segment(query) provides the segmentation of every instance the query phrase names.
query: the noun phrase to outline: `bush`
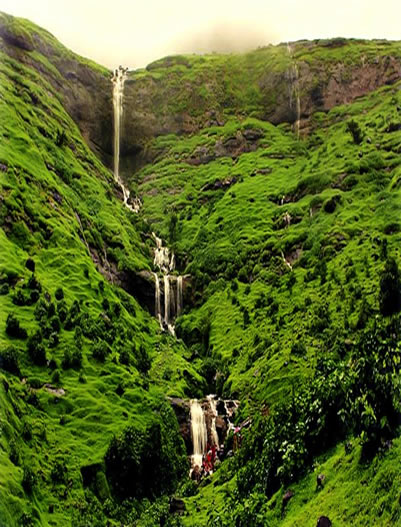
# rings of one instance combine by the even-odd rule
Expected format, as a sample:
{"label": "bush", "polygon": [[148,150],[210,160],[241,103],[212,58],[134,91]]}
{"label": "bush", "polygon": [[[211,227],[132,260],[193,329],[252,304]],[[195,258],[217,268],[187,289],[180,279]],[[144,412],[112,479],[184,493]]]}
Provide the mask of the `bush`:
{"label": "bush", "polygon": [[0,296],[3,296],[8,294],[9,292],[9,284],[7,283],[5,283],[0,285]]}
{"label": "bush", "polygon": [[94,345],[92,349],[92,354],[93,358],[101,362],[105,361],[106,357],[110,351],[110,349],[106,342],[102,341],[97,341]]}
{"label": "bush", "polygon": [[379,298],[380,310],[383,316],[389,316],[400,311],[401,305],[401,297],[400,276],[398,266],[394,258],[388,258],[385,264],[385,266],[380,278],[380,287]]}
{"label": "bush", "polygon": [[169,493],[174,491],[180,480],[187,472],[188,466],[184,444],[178,429],[178,424],[174,414],[170,407],[164,404],[156,418],[143,430],[133,426],[126,428],[122,434],[112,439],[105,456],[107,478],[115,493],[122,498],[138,498],[159,496],[164,493]]}
{"label": "bush", "polygon": [[20,322],[19,321],[14,315],[10,313],[7,318],[6,323],[6,333],[11,337],[23,339],[27,338],[27,331],[23,328],[20,326]]}
{"label": "bush", "polygon": [[42,332],[39,330],[33,335],[28,339],[27,346],[27,351],[30,357],[34,364],[39,365],[46,365],[46,352],[42,340],[43,339]]}
{"label": "bush", "polygon": [[355,144],[360,145],[363,139],[363,134],[361,129],[359,125],[356,121],[352,119],[346,123],[346,131],[350,133]]}
{"label": "bush", "polygon": [[59,385],[60,381],[60,372],[57,370],[55,370],[52,375],[51,380],[52,384],[57,385]]}
{"label": "bush", "polygon": [[257,486],[264,489],[269,497],[283,485],[288,485],[303,475],[315,457],[349,434],[359,434],[362,440],[364,457],[369,457],[376,453],[379,447],[395,435],[398,428],[401,391],[400,380],[400,368],[397,345],[401,335],[401,325],[399,319],[383,327],[376,327],[362,334],[352,353],[351,360],[337,361],[326,359],[319,360],[313,377],[286,402],[276,406],[268,417],[257,417],[251,429],[245,433],[237,459],[239,469],[237,483],[240,495],[246,497]]}
{"label": "bush", "polygon": [[62,288],[60,287],[56,289],[55,294],[55,298],[60,301],[61,300],[64,298],[64,293]]}
{"label": "bush", "polygon": [[10,346],[4,350],[0,354],[0,367],[8,372],[16,375],[20,375],[20,370],[19,366],[18,353],[16,349],[12,346]]}
{"label": "bush", "polygon": [[23,487],[26,493],[30,494],[32,491],[36,482],[36,476],[34,472],[29,466],[25,466],[23,469],[22,487]]}
{"label": "bush", "polygon": [[29,258],[28,258],[25,263],[26,268],[32,272],[32,274],[35,270],[35,263],[33,259]]}
{"label": "bush", "polygon": [[61,459],[57,459],[51,471],[51,478],[53,482],[58,483],[63,483],[66,481],[67,475],[67,467],[65,461]]}

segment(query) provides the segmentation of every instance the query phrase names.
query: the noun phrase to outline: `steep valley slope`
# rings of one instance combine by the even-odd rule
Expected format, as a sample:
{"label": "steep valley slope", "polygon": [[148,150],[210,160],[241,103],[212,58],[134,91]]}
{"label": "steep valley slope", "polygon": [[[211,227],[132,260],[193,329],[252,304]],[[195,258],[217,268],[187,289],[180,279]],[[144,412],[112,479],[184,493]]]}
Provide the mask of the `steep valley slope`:
{"label": "steep valley slope", "polygon": [[[334,39],[265,47],[245,55],[170,56],[129,74],[125,84],[121,147],[121,174],[143,206],[137,215],[123,206],[122,193],[111,172],[113,131],[111,72],[65,49],[53,36],[28,21],[0,15],[0,525],[63,525],[315,526],[320,516],[327,516],[334,526],[396,525],[401,519],[399,486],[401,481],[399,346],[401,207],[401,42]],[[241,431],[241,447],[198,485],[189,479],[187,454],[169,398],[201,398],[210,393],[241,401],[236,424],[251,423]],[[187,278],[183,313],[176,319],[176,337],[162,331],[154,315],[154,230],[175,252],[178,271]],[[183,507],[178,515],[170,504],[173,493]]]}

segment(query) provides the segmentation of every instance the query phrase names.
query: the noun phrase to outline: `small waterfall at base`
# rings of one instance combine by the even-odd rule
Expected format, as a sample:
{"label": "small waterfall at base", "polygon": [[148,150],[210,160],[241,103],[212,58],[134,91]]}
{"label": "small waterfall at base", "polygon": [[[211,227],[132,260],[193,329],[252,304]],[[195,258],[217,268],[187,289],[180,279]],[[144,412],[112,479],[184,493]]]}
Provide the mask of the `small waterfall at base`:
{"label": "small waterfall at base", "polygon": [[177,316],[179,316],[181,314],[182,310],[183,299],[183,295],[182,284],[183,286],[182,276],[178,276],[177,279]]}
{"label": "small waterfall at base", "polygon": [[156,317],[159,321],[161,329],[163,329],[162,319],[161,314],[161,308],[160,287],[160,282],[157,273],[153,273],[155,280],[155,315]]}
{"label": "small waterfall at base", "polygon": [[194,399],[190,401],[191,432],[193,448],[193,453],[191,457],[191,462],[193,469],[195,466],[202,467],[203,456],[206,452],[207,442],[207,431],[205,418],[203,410],[198,400]]}
{"label": "small waterfall at base", "polygon": [[121,66],[114,71],[112,78],[113,88],[113,104],[114,126],[114,140],[113,144],[114,156],[114,178],[116,182],[120,187],[123,193],[124,205],[133,212],[138,212],[141,206],[141,202],[139,198],[130,199],[130,192],[124,185],[119,174],[120,153],[121,131],[121,125],[123,113],[123,101],[124,85],[128,69]]}
{"label": "small waterfall at base", "polygon": [[212,414],[211,419],[211,435],[213,442],[214,446],[219,447],[219,440],[216,428],[216,418],[218,414],[217,413],[216,401],[214,395],[210,395],[208,396],[207,396]]}

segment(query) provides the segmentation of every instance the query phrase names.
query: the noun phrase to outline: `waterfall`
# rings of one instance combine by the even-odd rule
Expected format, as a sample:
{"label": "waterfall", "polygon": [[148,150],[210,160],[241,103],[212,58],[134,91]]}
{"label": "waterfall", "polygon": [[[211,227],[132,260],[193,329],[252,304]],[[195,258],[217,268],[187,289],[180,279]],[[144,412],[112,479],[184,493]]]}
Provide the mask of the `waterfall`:
{"label": "waterfall", "polygon": [[177,315],[178,317],[181,313],[182,312],[183,298],[182,283],[183,285],[182,276],[178,276],[177,279]]}
{"label": "waterfall", "polygon": [[163,329],[162,319],[161,314],[161,309],[160,288],[160,282],[157,273],[153,273],[155,280],[155,315],[156,317],[159,321],[161,329]]}
{"label": "waterfall", "polygon": [[170,284],[169,275],[165,274],[164,277],[164,321],[167,327],[168,327],[170,320]]}
{"label": "waterfall", "polygon": [[300,131],[301,105],[300,97],[299,76],[299,70],[297,65],[295,61],[292,57],[292,49],[289,43],[287,43],[287,51],[290,57],[294,61],[289,73],[290,91],[290,108],[292,109],[294,104],[293,101],[293,96],[295,96],[295,100],[296,120],[294,124],[294,131],[299,139]]}
{"label": "waterfall", "polygon": [[[173,322],[175,317],[181,313],[183,304],[183,277],[169,274],[175,270],[175,256],[173,252],[170,254],[169,248],[164,246],[162,241],[153,231],[152,235],[156,244],[154,251],[154,257],[153,264],[156,272],[153,273],[155,277],[155,316],[159,319],[162,329],[167,329],[174,337],[175,333],[175,328]],[[163,275],[164,315],[163,317],[161,311],[160,293],[160,280],[157,271]],[[176,286],[176,291],[173,290],[174,281]]]}
{"label": "waterfall", "polygon": [[191,436],[192,434],[193,452],[191,459],[192,468],[193,467],[197,466],[202,468],[202,456],[206,453],[207,441],[207,431],[205,418],[203,410],[197,399],[190,400],[190,402]]}
{"label": "waterfall", "polygon": [[210,408],[212,413],[211,420],[211,435],[213,442],[214,446],[219,447],[219,440],[216,428],[216,418],[218,414],[217,415],[216,401],[214,397],[214,395],[209,395],[208,394],[207,399],[209,402]]}
{"label": "waterfall", "polygon": [[114,141],[113,145],[114,159],[114,178],[116,182],[120,187],[123,193],[124,205],[133,212],[139,212],[141,202],[139,198],[130,199],[130,191],[126,188],[121,179],[119,173],[120,153],[121,131],[121,127],[123,112],[123,101],[124,85],[127,73],[127,69],[120,66],[114,72],[112,77],[113,89],[113,103],[114,125]]}

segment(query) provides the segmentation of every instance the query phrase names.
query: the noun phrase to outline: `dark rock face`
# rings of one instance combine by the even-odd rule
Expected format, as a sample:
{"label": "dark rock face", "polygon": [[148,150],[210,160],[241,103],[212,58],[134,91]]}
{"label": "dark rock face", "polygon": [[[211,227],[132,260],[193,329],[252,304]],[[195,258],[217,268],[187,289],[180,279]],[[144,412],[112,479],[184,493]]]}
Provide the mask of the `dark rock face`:
{"label": "dark rock face", "polygon": [[[211,79],[208,88],[214,95],[213,108],[209,107],[208,99],[202,99],[193,86],[200,80],[191,81],[185,75],[191,63],[182,63],[180,57],[173,57],[150,64],[146,74],[130,73],[125,84],[120,155],[120,169],[123,176],[154,160],[161,153],[150,146],[155,137],[167,134],[190,134],[211,126],[222,126],[226,120],[227,111],[240,117],[244,116],[243,100],[234,98],[228,102],[222,79],[218,72],[211,70]],[[7,15],[0,15],[0,46],[9,56],[34,69],[60,94],[67,110],[91,148],[108,167],[112,165],[113,117],[111,72],[79,57],[68,51],[49,34],[32,27],[28,30],[17,19]],[[308,118],[316,111],[327,111],[337,105],[348,103],[384,85],[396,82],[401,77],[401,60],[389,52],[378,55],[376,59],[362,60],[349,65],[332,57],[326,62],[309,63],[301,60],[294,61],[285,69],[275,71],[263,68],[252,73],[252,82],[258,92],[258,104],[254,111],[255,117],[277,124],[285,122],[294,123],[300,117],[301,128],[306,133],[311,125]],[[192,164],[207,163],[222,156],[238,157],[241,153],[255,150],[264,132],[256,129],[247,129],[234,136],[218,141],[213,149],[200,150],[186,161]],[[318,46],[333,48],[349,45],[347,41],[334,40],[311,42],[303,41],[292,45],[296,51],[298,47],[311,48]],[[171,67],[168,83],[154,75],[155,70]],[[33,49],[43,55],[55,68],[57,73],[32,56]],[[295,99],[296,93],[300,93],[300,116]],[[184,98],[186,103],[178,107],[175,102]],[[237,76],[233,82],[242,83],[242,76]],[[184,69],[177,71],[178,62]],[[283,57],[288,53],[283,46]]]}
{"label": "dark rock face", "polygon": [[192,453],[192,440],[191,436],[190,415],[190,408],[189,401],[184,400],[179,398],[170,398],[170,403],[176,415],[179,426],[181,436],[183,437],[186,448],[188,454]]}

